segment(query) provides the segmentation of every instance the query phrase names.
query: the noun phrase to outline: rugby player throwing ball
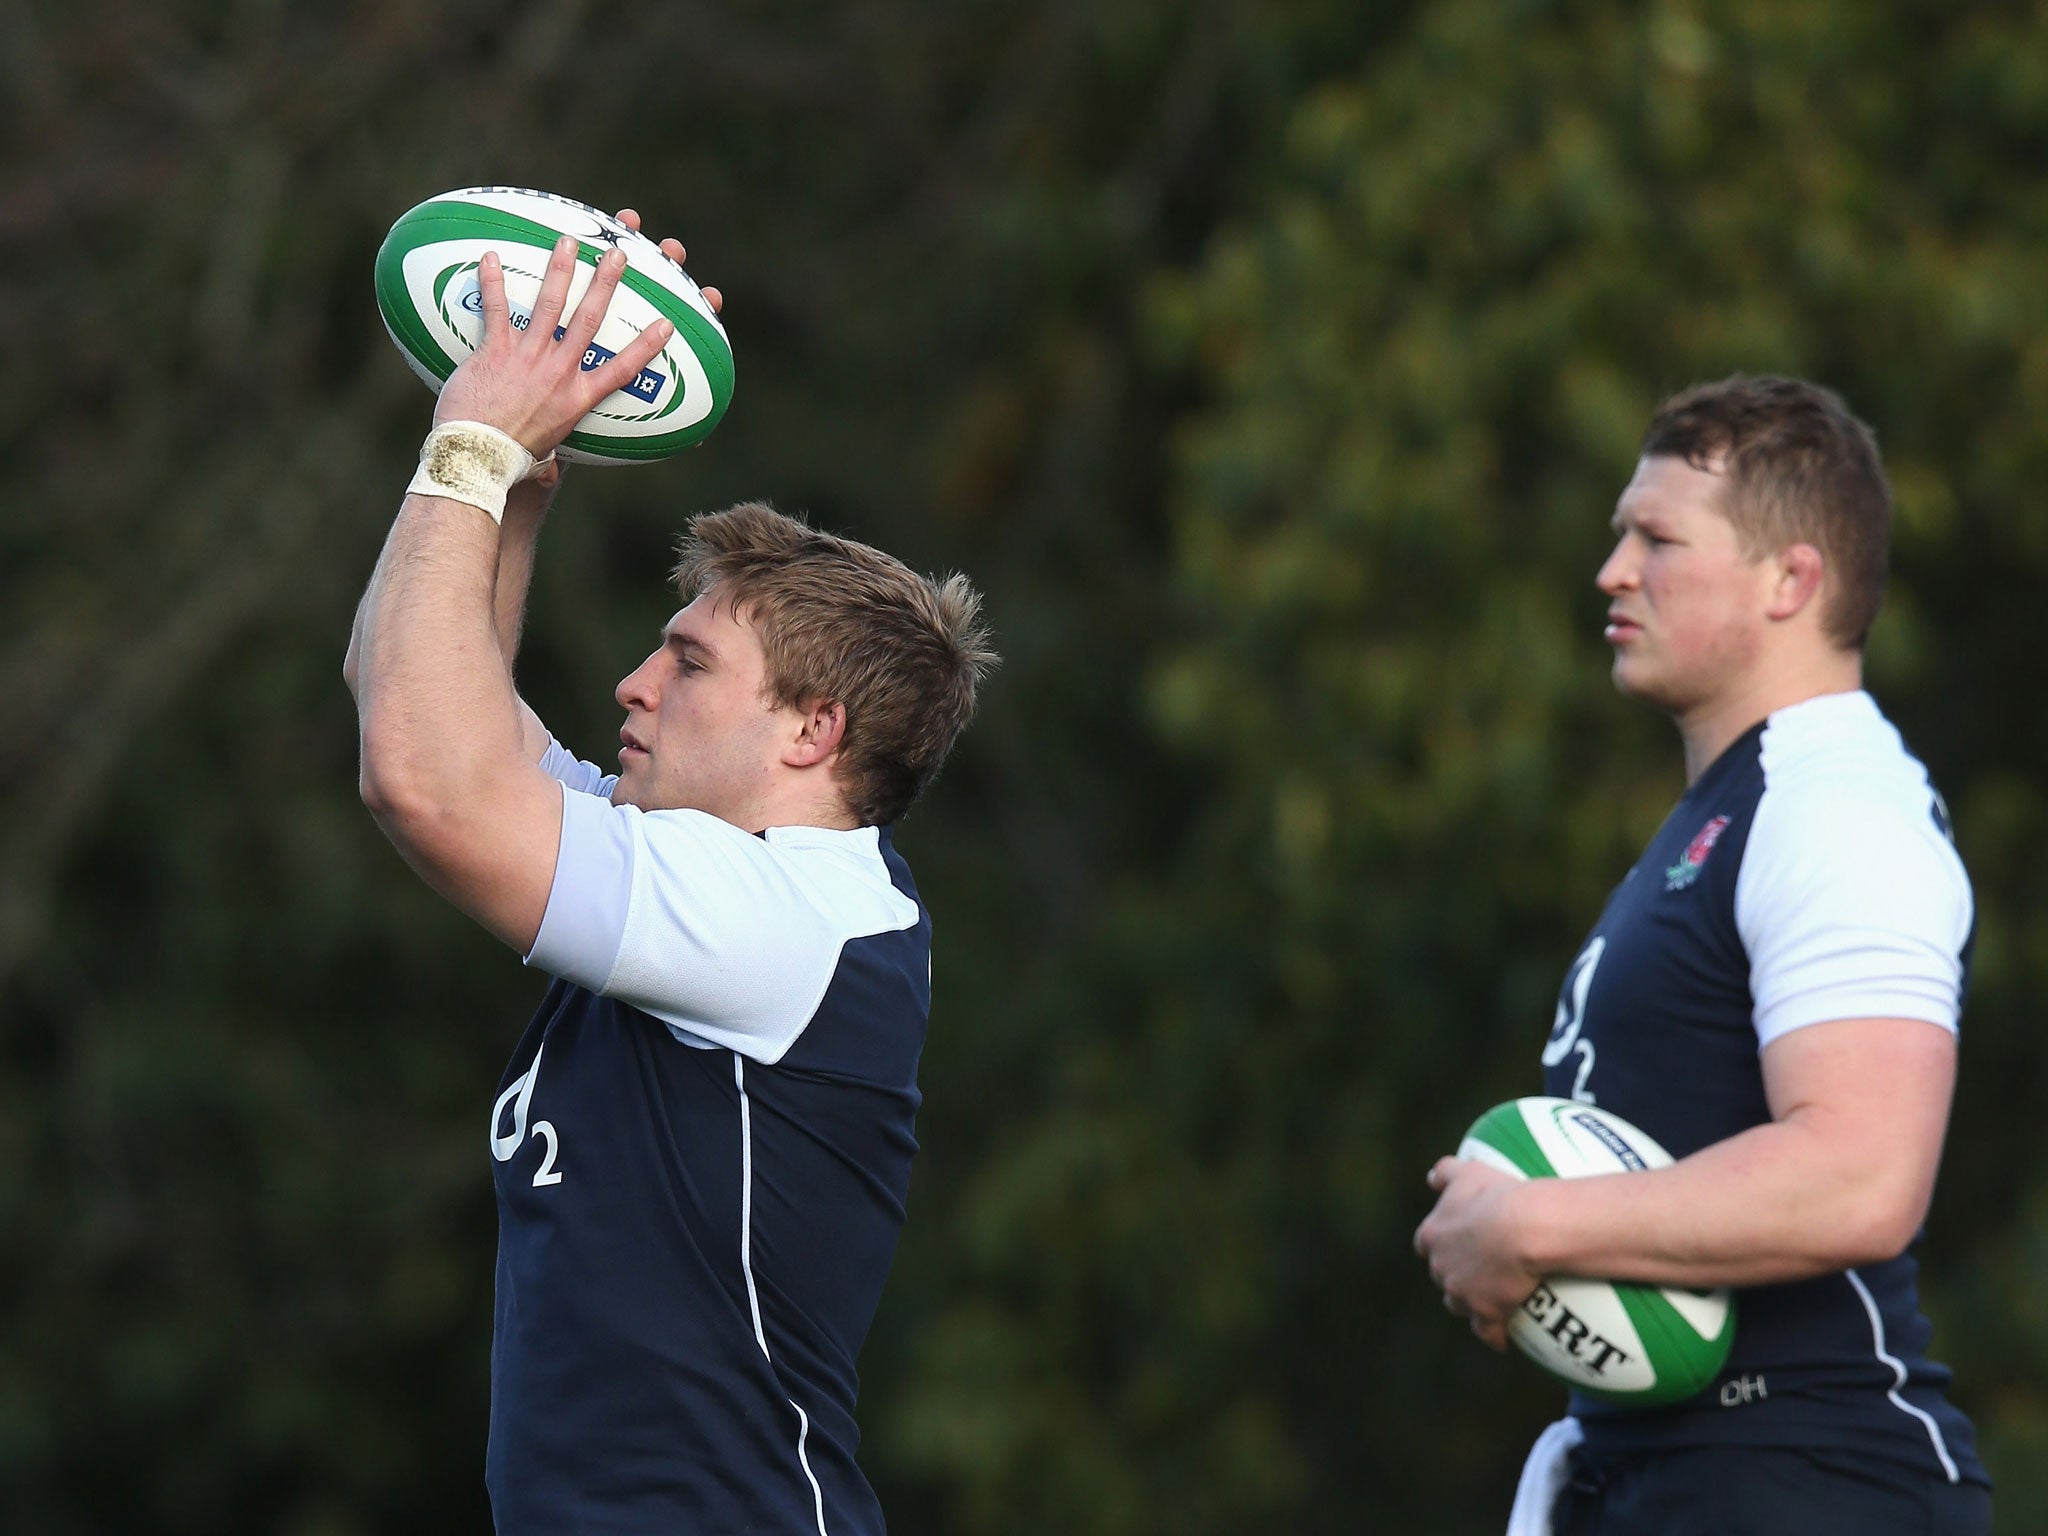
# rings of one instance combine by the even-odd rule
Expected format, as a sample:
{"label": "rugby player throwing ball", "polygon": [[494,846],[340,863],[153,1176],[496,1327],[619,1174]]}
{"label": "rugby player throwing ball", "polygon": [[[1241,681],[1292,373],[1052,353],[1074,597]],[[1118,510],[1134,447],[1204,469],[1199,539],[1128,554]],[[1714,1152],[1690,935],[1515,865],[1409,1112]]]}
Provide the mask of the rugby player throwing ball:
{"label": "rugby player throwing ball", "polygon": [[666,321],[590,372],[580,366],[625,264],[610,251],[573,314],[563,315],[576,255],[569,239],[556,249],[528,326],[512,326],[496,259],[479,272],[486,338],[442,388],[433,430],[361,605],[345,671],[360,708],[362,798],[407,861],[443,895],[554,980],[505,1071],[487,1127],[500,1215],[487,1480],[497,1529],[506,1536],[658,1532],[882,1533],[881,1511],[855,1460],[855,1359],[876,1308],[904,1215],[930,991],[930,922],[891,832],[965,727],[993,654],[966,579],[926,580],[890,556],[750,503],[690,521],[675,574],[681,606],[615,693],[625,717],[616,775],[569,755],[516,695],[511,672],[538,524],[557,480],[549,455],[586,411],[636,375],[666,337]]}

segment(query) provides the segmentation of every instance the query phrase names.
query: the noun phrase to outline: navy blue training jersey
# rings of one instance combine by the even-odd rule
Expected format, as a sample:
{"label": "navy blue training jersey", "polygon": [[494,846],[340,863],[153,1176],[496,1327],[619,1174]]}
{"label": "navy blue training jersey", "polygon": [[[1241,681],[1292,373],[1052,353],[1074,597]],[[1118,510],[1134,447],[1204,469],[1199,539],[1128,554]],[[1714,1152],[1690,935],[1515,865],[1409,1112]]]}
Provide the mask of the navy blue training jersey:
{"label": "navy blue training jersey", "polygon": [[[1956,1028],[1972,923],[1969,885],[1948,837],[1947,817],[1924,772],[1865,693],[1824,696],[1778,712],[1734,743],[1693,784],[1610,900],[1567,975],[1543,1061],[1546,1093],[1596,1103],[1625,1117],[1680,1158],[1770,1120],[1758,1053],[1790,1030],[1839,1018],[1908,1018]],[[1949,1481],[1986,1481],[1967,1419],[1947,1399],[1950,1371],[1927,1358],[1931,1327],[1918,1307],[1912,1251],[1885,1262],[1790,1284],[1739,1289],[1734,1347],[1722,1377],[1698,1398],[1664,1409],[1635,1409],[1574,1395],[1571,1405],[1594,1449],[1645,1449],[1723,1442],[1849,1448],[1893,1459]]]}
{"label": "navy blue training jersey", "polygon": [[776,828],[757,838],[696,812],[638,812],[577,788],[610,786],[552,762],[566,789],[563,843],[548,917],[530,960],[559,976],[520,1042],[495,1102],[491,1133],[500,1222],[487,1483],[500,1536],[640,1536],[660,1532],[880,1536],[883,1515],[856,1462],[856,1358],[880,1298],[904,1216],[919,1096],[915,1076],[929,1009],[930,922],[885,829]]}

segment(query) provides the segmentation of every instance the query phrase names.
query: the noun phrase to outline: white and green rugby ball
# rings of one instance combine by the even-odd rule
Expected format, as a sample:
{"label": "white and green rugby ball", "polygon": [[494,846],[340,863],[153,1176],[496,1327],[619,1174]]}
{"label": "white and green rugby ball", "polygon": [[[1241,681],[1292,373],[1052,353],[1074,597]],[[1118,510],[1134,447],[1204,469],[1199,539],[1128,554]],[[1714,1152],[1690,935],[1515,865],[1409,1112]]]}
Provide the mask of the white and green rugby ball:
{"label": "white and green rugby ball", "polygon": [[[1672,1403],[1696,1395],[1714,1381],[1728,1357],[1735,1331],[1735,1306],[1729,1290],[1702,1291],[1554,1275],[1546,1278],[1510,1321],[1507,1334],[1521,1351],[1552,1377],[1593,1398],[1642,1406]],[[1517,1178],[1578,1177],[1664,1168],[1674,1161],[1653,1139],[1620,1117],[1593,1105],[1550,1097],[1526,1097],[1496,1106],[1473,1123],[1456,1155],[1479,1161]]]}
{"label": "white and green rugby ball", "polygon": [[602,401],[579,422],[559,451],[563,458],[606,465],[657,461],[699,442],[717,426],[733,390],[733,356],[724,328],[698,286],[656,243],[589,205],[536,190],[486,186],[448,192],[417,205],[396,221],[375,259],[375,286],[379,311],[394,342],[416,373],[436,391],[480,342],[482,327],[478,266],[486,251],[498,252],[513,325],[527,324],[555,243],[565,232],[578,239],[578,264],[564,313],[573,313],[605,252],[615,247],[626,253],[627,268],[581,366],[592,370],[622,350],[659,317],[673,322],[675,334],[635,380]]}

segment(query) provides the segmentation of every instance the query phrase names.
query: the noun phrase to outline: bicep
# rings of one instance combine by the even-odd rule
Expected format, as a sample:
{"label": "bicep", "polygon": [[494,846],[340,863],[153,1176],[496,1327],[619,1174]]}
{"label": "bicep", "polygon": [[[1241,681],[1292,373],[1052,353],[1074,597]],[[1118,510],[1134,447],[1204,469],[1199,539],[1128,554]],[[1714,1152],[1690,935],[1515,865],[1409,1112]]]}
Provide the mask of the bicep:
{"label": "bicep", "polygon": [[1785,1033],[1765,1047],[1760,1058],[1765,1092],[1774,1121],[1804,1129],[1828,1161],[1870,1189],[1879,1221],[1906,1243],[1924,1218],[1934,1187],[1956,1075],[1957,1036],[1942,1025],[1911,1018],[1852,1018],[1814,1024]]}

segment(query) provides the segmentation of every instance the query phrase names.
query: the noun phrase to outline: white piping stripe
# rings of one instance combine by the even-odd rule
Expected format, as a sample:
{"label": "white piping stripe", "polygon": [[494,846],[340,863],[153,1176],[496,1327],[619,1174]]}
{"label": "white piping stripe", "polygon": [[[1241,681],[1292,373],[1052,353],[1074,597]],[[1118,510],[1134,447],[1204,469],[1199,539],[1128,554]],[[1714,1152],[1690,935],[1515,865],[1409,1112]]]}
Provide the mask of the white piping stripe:
{"label": "white piping stripe", "polygon": [[1929,1413],[1905,1401],[1897,1389],[1906,1383],[1907,1373],[1902,1361],[1886,1351],[1884,1330],[1880,1314],[1866,1285],[1855,1269],[1844,1272],[1862,1303],[1872,1326],[1875,1350],[1879,1359],[1892,1368],[1896,1385],[1886,1394],[1897,1407],[1921,1421],[1927,1429],[1932,1445],[1950,1483],[1959,1483],[1959,1472],[1949,1453],[1939,1427]]}
{"label": "white piping stripe", "polygon": [[[751,1263],[751,1208],[752,1174],[750,1105],[744,1082],[744,1059],[736,1051],[733,1056],[739,1098],[742,1144],[742,1199],[740,1252],[755,1339],[772,1368],[773,1363],[765,1337]],[[794,1400],[785,1397],[799,1418],[798,1459],[813,1492],[818,1536],[828,1536],[821,1488],[809,1463],[807,1454],[808,1416]]]}

